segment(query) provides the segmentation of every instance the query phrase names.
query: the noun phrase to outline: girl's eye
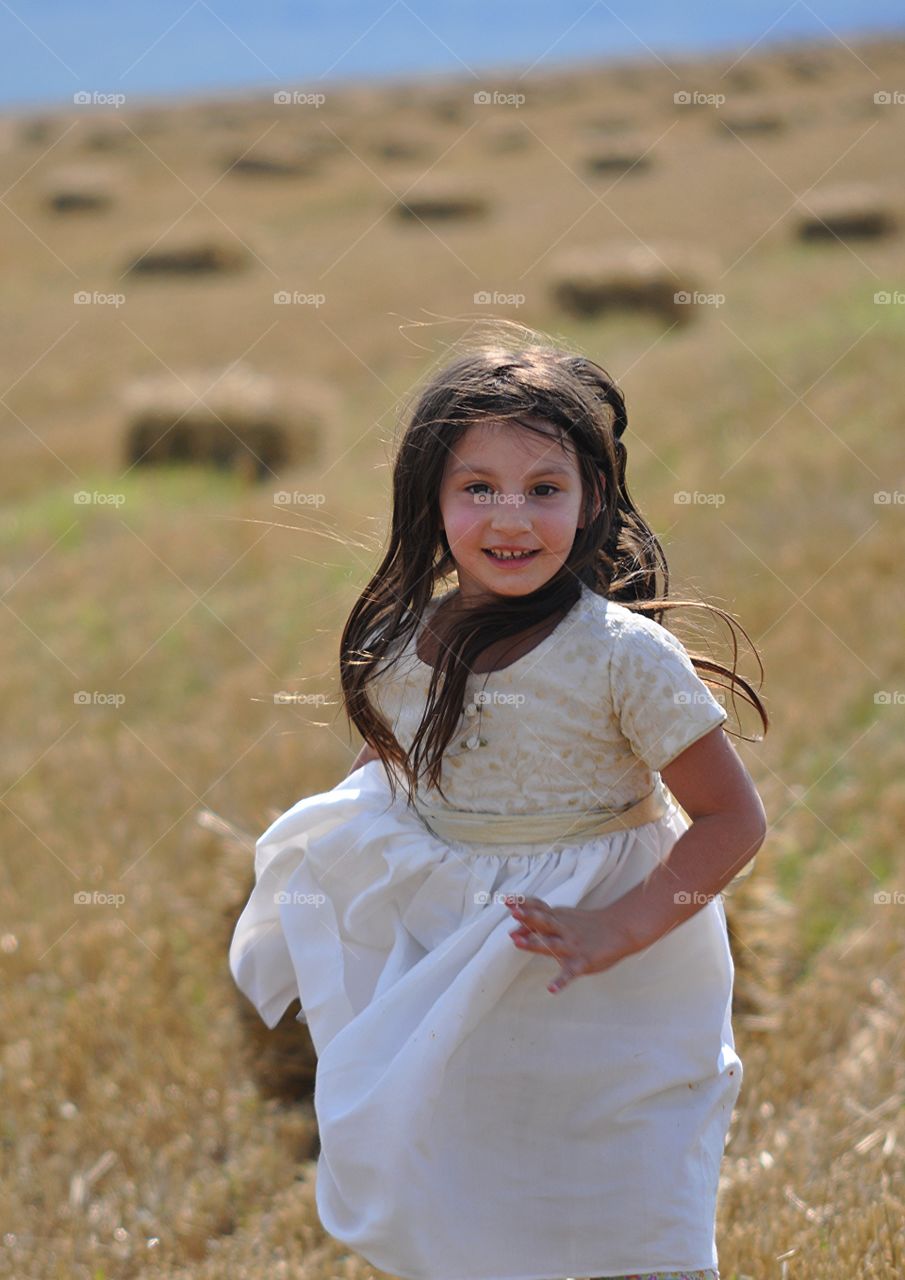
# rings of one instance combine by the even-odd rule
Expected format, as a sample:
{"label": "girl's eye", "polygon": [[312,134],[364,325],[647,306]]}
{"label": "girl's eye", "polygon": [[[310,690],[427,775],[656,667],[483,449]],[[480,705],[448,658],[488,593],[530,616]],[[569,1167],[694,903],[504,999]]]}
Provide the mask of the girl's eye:
{"label": "girl's eye", "polygon": [[[485,482],[475,482],[465,487],[465,492],[471,493],[474,488],[489,488],[490,486]],[[554,493],[559,491],[554,485],[547,483],[542,483],[535,486],[535,489],[545,489],[552,490]],[[541,495],[545,497],[550,495]]]}

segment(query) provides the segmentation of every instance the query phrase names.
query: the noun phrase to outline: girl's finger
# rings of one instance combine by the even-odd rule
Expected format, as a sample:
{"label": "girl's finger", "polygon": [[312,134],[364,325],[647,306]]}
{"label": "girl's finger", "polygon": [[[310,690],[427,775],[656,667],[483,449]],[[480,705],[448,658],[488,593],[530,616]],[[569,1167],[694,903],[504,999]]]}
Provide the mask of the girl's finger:
{"label": "girl's finger", "polygon": [[515,943],[525,949],[530,949],[544,954],[548,954],[559,959],[558,949],[562,947],[563,941],[559,936],[543,935],[531,931],[512,935]]}
{"label": "girl's finger", "polygon": [[530,907],[521,909],[513,909],[513,914],[516,919],[525,923],[531,928],[537,930],[549,931],[558,929],[557,921],[549,913],[549,909],[542,910]]}
{"label": "girl's finger", "polygon": [[562,968],[555,978],[548,986],[548,990],[554,993],[561,990],[579,975],[580,970],[576,968],[572,961],[567,961],[562,964]]}

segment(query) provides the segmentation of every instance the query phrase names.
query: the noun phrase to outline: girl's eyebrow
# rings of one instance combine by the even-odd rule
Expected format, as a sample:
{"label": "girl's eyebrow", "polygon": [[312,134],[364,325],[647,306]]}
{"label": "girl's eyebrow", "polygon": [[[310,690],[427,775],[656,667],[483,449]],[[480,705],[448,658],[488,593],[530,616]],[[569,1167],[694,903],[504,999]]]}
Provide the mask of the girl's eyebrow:
{"label": "girl's eyebrow", "polygon": [[[541,474],[552,475],[571,476],[571,472],[561,464],[542,464],[526,474],[526,478],[531,478]],[[473,474],[494,475],[492,469],[481,467],[474,467],[467,463],[461,463],[451,469],[450,475],[454,476],[464,472],[469,472]]]}

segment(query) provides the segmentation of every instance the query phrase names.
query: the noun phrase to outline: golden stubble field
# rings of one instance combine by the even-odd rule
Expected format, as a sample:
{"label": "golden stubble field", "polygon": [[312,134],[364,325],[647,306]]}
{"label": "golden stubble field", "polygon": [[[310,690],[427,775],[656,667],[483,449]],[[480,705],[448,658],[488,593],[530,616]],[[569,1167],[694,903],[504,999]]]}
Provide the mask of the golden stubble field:
{"label": "golden stubble field", "polygon": [[[739,975],[736,1032],[746,1076],[723,1167],[718,1239],[724,1280],[905,1275],[903,1000],[905,767],[902,577],[905,519],[902,365],[905,336],[905,221],[888,236],[799,242],[795,222],[828,184],[867,183],[896,210],[904,210],[905,38],[751,52],[739,59],[655,62],[331,90],[319,107],[260,98],[73,109],[0,121],[3,280],[2,665],[4,689],[2,938],[2,1201],[0,1275],[42,1280],[129,1277],[365,1280],[374,1270],[321,1233],[314,1206],[315,1133],[311,1106],[266,1095],[266,1047],[256,1068],[225,959],[232,924],[248,885],[252,853],[197,822],[207,808],[252,838],[301,795],[331,788],[348,770],[359,744],[338,710],[336,656],[340,626],[383,545],[394,434],[412,387],[476,321],[501,314],[572,342],[615,374],[629,401],[629,484],[670,557],[673,595],[699,595],[735,613],[765,660],[770,735],[741,749],[772,823],[754,874],[726,900]],[[278,378],[303,376],[332,402],[314,457],[256,484],[200,467],[158,469],[125,463],[122,391],[133,377],[238,363]],[[557,309],[549,290],[558,254],[623,243],[670,244],[710,254],[709,302],[684,326],[630,311],[579,318]],[[125,274],[130,259],[176,234],[241,248],[246,266],[202,275]],[[483,194],[483,217],[406,223],[392,215],[393,199],[417,178]],[[73,167],[107,191],[106,208],[55,214],[45,197]],[[260,150],[313,154],[309,172],[237,174],[231,160]],[[629,137],[648,161],[623,174],[588,172],[588,152]],[[316,507],[275,502],[277,491],[320,495]],[[278,291],[323,301],[275,304]],[[474,103],[478,91],[525,98]],[[674,102],[677,91],[726,99]]]}

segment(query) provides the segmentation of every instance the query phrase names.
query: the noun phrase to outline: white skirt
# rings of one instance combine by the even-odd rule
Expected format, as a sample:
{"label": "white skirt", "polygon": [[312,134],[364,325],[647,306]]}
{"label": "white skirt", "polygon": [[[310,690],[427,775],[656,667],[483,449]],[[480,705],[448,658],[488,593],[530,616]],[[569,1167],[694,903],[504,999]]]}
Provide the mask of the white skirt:
{"label": "white skirt", "polygon": [[501,898],[508,893],[541,898],[551,906],[603,907],[623,895],[666,855],[688,822],[673,801],[659,820],[551,850],[549,843],[516,847],[440,840],[408,805],[402,787],[393,802],[382,763],[373,760],[329,791],[304,798],[275,821],[256,843],[256,885],[236,927],[228,957],[233,978],[271,1028],[298,996],[318,1058],[314,1102],[321,1144],[315,1199],[323,1229],[382,1270],[410,1280],[539,1280],[718,1267],[715,1222],[720,1160],[743,1073],[730,1026],[733,969],[720,895],[660,940],[601,974],[580,976],[555,995],[546,988],[560,967],[553,958],[520,950],[509,935],[517,925]]}

